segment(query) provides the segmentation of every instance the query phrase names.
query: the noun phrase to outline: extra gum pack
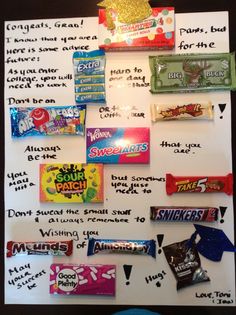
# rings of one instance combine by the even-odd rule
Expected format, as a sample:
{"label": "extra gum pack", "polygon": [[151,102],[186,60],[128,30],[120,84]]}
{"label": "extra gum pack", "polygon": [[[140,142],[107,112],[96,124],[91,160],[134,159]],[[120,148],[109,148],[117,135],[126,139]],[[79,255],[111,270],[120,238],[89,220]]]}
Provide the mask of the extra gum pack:
{"label": "extra gum pack", "polygon": [[150,132],[149,128],[135,128],[87,128],[87,163],[121,164],[130,164],[134,163],[147,164],[149,163],[150,147]]}
{"label": "extra gum pack", "polygon": [[40,202],[69,203],[92,203],[103,202],[103,164],[91,164],[69,163],[63,164],[40,164]]}
{"label": "extra gum pack", "polygon": [[163,7],[159,8],[152,8],[148,17],[143,20],[136,23],[127,24],[119,22],[119,12],[110,9],[111,20],[115,27],[112,29],[108,29],[107,24],[108,24],[106,10],[104,9],[99,9],[99,27],[98,34],[99,48],[107,51],[110,50],[170,50],[174,48],[175,44],[175,14],[174,7]]}

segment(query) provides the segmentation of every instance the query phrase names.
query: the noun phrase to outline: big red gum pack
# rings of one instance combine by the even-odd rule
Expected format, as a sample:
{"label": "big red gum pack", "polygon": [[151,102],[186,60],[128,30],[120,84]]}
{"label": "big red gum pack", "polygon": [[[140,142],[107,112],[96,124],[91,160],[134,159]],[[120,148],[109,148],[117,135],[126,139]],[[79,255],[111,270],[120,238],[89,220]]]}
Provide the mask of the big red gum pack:
{"label": "big red gum pack", "polygon": [[175,42],[175,24],[174,7],[162,7],[160,8],[152,8],[152,13],[149,17],[142,21],[137,23],[129,24],[120,23],[118,20],[116,11],[112,11],[112,18],[116,28],[110,30],[107,27],[106,14],[106,9],[99,9],[99,29],[98,34],[99,48],[107,51],[112,50],[170,50],[174,48]]}

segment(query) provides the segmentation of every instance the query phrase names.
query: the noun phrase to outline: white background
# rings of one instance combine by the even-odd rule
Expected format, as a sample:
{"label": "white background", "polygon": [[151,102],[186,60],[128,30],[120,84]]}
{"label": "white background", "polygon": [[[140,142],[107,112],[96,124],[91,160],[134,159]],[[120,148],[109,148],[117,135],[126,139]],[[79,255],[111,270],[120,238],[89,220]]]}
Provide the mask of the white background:
{"label": "white background", "polygon": [[[144,239],[156,239],[156,234],[164,234],[163,246],[186,239],[195,231],[192,223],[158,223],[149,221],[149,207],[153,205],[171,206],[223,206],[227,208],[223,223],[212,223],[215,227],[223,229],[233,243],[234,236],[233,215],[233,198],[223,194],[185,194],[166,196],[165,183],[156,181],[148,182],[149,195],[138,188],[139,195],[132,195],[116,193],[111,180],[112,176],[127,176],[128,180],[112,181],[131,183],[131,176],[163,178],[167,172],[177,175],[225,175],[232,172],[231,133],[231,105],[229,92],[223,92],[151,95],[148,87],[130,87],[129,84],[135,82],[149,82],[150,76],[148,56],[169,52],[121,52],[107,53],[106,78],[107,105],[111,108],[115,106],[124,107],[119,118],[101,119],[100,105],[88,105],[86,127],[150,126],[151,135],[151,148],[150,165],[105,165],[105,203],[98,205],[88,204],[84,205],[64,204],[39,204],[39,178],[38,169],[39,163],[54,162],[51,158],[28,161],[28,155],[36,156],[37,152],[24,152],[28,145],[38,148],[45,147],[49,148],[59,146],[61,150],[57,150],[55,162],[85,162],[85,141],[83,137],[55,137],[12,139],[10,130],[9,107],[9,98],[30,100],[16,105],[35,106],[33,99],[43,99],[41,105],[45,105],[46,99],[53,99],[56,105],[74,105],[74,79],[50,81],[47,82],[66,82],[67,88],[50,87],[38,88],[11,89],[6,81],[13,76],[11,70],[50,68],[58,69],[55,75],[73,74],[72,54],[74,50],[64,51],[63,47],[76,46],[89,43],[90,50],[97,49],[97,40],[80,40],[79,36],[97,35],[97,18],[84,18],[82,28],[67,26],[76,23],[81,24],[81,18],[74,19],[6,22],[6,50],[5,59],[10,56],[14,58],[29,56],[36,56],[36,60],[32,62],[7,63],[5,67],[5,132],[6,136],[5,197],[5,240],[29,241],[54,240],[55,237],[43,238],[40,229],[46,231],[50,229],[77,232],[80,241],[75,241],[74,252],[71,257],[60,257],[18,256],[6,259],[5,270],[5,303],[41,304],[98,304],[213,305],[222,305],[223,300],[230,305],[235,304],[234,255],[225,251],[221,262],[215,263],[201,257],[202,266],[207,271],[211,281],[176,291],[176,281],[163,254],[157,254],[156,260],[148,256],[139,256],[111,254],[86,257],[87,248],[77,250],[76,245],[86,242],[86,231],[93,231],[101,238]],[[79,263],[104,263],[117,265],[116,298],[68,296],[49,296],[49,267],[52,262]],[[176,50],[172,53],[184,53],[229,52],[228,12],[198,13],[176,14]],[[213,101],[215,112],[214,121],[177,121],[152,124],[149,111],[151,103],[167,103],[202,102]],[[80,215],[64,215],[63,218],[74,219],[82,218],[85,223],[49,223],[50,218],[62,219],[60,216],[36,215],[37,210],[56,210],[79,209]],[[35,281],[36,287],[29,290],[26,284],[19,289],[8,282],[25,274],[27,264],[32,275],[44,270],[46,274]],[[89,217],[129,219],[129,223],[96,223],[86,222],[88,216],[84,215],[84,209],[108,209],[109,215],[93,215]],[[36,184],[15,193],[9,174],[28,174],[17,178],[28,178],[30,182]],[[162,141],[173,143],[181,142],[182,148],[187,144],[201,145],[192,149],[189,154],[173,152],[173,147],[160,147]],[[166,274],[159,288],[155,285],[158,279],[147,283],[144,277],[159,275],[163,270]],[[128,69],[134,77],[134,67],[141,69],[141,79],[129,81],[124,69]],[[21,48],[31,49],[35,47],[36,53],[23,53],[7,54],[7,49]],[[46,23],[50,26],[32,29],[24,35],[23,25]],[[126,285],[126,278],[123,268],[124,264],[132,265],[130,284]],[[22,213],[32,210],[32,215],[9,217],[9,208]],[[214,48],[199,48],[195,45],[200,41],[207,43],[214,42]],[[122,215],[112,215],[112,210],[125,210],[131,209],[130,216]],[[15,38],[38,38],[35,42],[14,43]],[[58,47],[57,52],[39,52],[39,47]],[[144,118],[130,117],[132,107],[137,108],[133,111],[144,113]],[[181,42],[194,43],[191,50],[178,48]],[[180,32],[180,28],[193,29],[203,28],[204,32]],[[56,20],[68,24],[63,27],[55,27]],[[41,41],[44,36],[57,39],[54,41]],[[112,75],[111,70],[123,71],[122,75]],[[222,114],[218,104],[227,104]],[[223,31],[211,32],[211,25]],[[145,218],[145,223],[137,222],[136,217]],[[28,279],[15,279],[16,284]],[[36,78],[41,83],[41,75],[37,73]],[[9,30],[9,25],[19,26]],[[60,39],[67,36],[67,43]],[[109,79],[122,76],[120,80]],[[16,270],[10,275],[9,269]]]}

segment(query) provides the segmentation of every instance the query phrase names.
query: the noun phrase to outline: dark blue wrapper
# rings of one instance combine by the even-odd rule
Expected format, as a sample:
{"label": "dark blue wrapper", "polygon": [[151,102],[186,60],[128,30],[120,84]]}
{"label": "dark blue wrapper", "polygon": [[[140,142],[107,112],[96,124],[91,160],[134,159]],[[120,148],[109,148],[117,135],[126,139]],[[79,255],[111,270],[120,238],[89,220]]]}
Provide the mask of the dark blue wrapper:
{"label": "dark blue wrapper", "polygon": [[154,258],[156,258],[156,244],[155,240],[131,240],[109,239],[97,239],[91,238],[88,242],[88,248],[87,255],[90,256],[96,254],[100,252],[111,253],[126,253],[130,254],[149,255],[153,257]]}

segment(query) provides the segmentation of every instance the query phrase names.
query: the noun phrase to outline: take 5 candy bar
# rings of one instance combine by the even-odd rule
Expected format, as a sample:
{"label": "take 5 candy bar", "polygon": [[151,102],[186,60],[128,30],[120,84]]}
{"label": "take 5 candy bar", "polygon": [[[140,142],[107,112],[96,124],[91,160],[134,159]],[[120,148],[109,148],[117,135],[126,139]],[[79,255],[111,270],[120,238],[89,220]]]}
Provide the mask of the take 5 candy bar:
{"label": "take 5 candy bar", "polygon": [[149,164],[150,140],[150,133],[149,128],[87,128],[87,163],[121,164],[140,163],[145,164]]}
{"label": "take 5 candy bar", "polygon": [[153,221],[177,221],[186,222],[199,221],[212,222],[217,221],[219,209],[218,208],[210,207],[178,207],[156,206],[151,206],[150,209],[150,219]]}
{"label": "take 5 candy bar", "polygon": [[92,265],[88,264],[60,264],[56,263],[51,265],[50,269],[50,294],[71,295],[104,295],[115,296],[116,271],[116,266],[104,264],[105,265],[97,264]]}
{"label": "take 5 candy bar", "polygon": [[92,203],[103,202],[103,164],[87,164],[75,163],[53,164],[40,164],[40,201],[43,202],[66,203]]}
{"label": "take 5 candy bar", "polygon": [[216,192],[223,192],[229,195],[233,195],[233,176],[231,173],[225,176],[175,176],[171,174],[166,174],[166,191],[169,196],[174,193],[193,192],[201,193]]}

